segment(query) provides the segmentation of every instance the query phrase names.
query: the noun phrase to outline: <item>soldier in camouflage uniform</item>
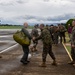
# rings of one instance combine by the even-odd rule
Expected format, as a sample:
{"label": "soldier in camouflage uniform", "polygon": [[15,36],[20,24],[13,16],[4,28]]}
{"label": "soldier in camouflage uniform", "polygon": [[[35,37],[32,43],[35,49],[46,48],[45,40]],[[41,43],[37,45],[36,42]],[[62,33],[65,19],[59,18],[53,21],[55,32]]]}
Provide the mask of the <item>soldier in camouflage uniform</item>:
{"label": "soldier in camouflage uniform", "polygon": [[42,39],[43,45],[42,60],[43,61],[42,64],[39,66],[44,67],[46,67],[46,60],[47,54],[49,54],[53,60],[52,66],[53,65],[58,65],[56,63],[56,59],[52,51],[52,40],[49,30],[46,28],[44,28],[44,24],[40,24],[41,34],[39,37],[35,38],[35,40]]}
{"label": "soldier in camouflage uniform", "polygon": [[[38,37],[39,36],[37,28],[39,27],[36,25],[35,25],[31,32],[31,36],[34,37]],[[39,40],[33,40],[33,45],[34,43],[33,47],[33,51],[36,52],[37,52],[36,45],[37,47],[38,41]]]}
{"label": "soldier in camouflage uniform", "polygon": [[66,43],[65,32],[66,32],[66,28],[62,25],[60,23],[59,28],[59,33],[60,39],[60,43],[62,43],[62,39],[64,39],[64,43]]}
{"label": "soldier in camouflage uniform", "polygon": [[73,26],[71,39],[71,55],[73,60],[68,64],[75,64],[75,20],[73,20],[72,25]]}
{"label": "soldier in camouflage uniform", "polygon": [[52,25],[51,24],[49,29],[51,36],[53,42],[54,44],[54,34],[53,36],[54,32],[54,26]]}
{"label": "soldier in camouflage uniform", "polygon": [[59,30],[58,26],[54,26],[54,34],[53,32],[54,40],[54,44],[57,45],[58,44],[58,40]]}

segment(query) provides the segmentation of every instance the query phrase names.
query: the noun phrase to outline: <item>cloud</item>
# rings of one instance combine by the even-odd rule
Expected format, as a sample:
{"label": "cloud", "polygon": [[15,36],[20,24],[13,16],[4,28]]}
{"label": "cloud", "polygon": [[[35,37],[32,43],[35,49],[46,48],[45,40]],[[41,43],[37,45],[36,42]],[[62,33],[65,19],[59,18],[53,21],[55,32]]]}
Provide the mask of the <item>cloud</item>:
{"label": "cloud", "polygon": [[[13,17],[12,18],[11,20],[10,18],[10,22],[9,21],[9,19],[3,19],[3,22],[6,21],[4,22],[8,22],[10,23],[11,22],[15,24],[19,24],[23,25],[21,24],[25,22],[32,23],[62,23],[60,22],[64,23],[69,19],[74,18],[75,16],[74,17],[75,14],[64,14],[66,15],[62,14],[64,15],[60,15],[52,17],[48,16],[50,17],[43,17],[32,15],[24,15]],[[14,22],[14,20],[15,20],[15,21]]]}
{"label": "cloud", "polygon": [[75,2],[75,0],[68,0],[66,1]]}
{"label": "cloud", "polygon": [[1,6],[8,6],[17,4],[21,4],[28,3],[30,1],[28,0],[14,0],[16,1],[12,0],[1,0],[0,3]]}
{"label": "cloud", "polygon": [[42,1],[48,2],[51,0],[44,0]]}
{"label": "cloud", "polygon": [[[58,23],[66,23],[68,19],[74,18],[74,15],[70,14],[65,14],[67,15],[61,15],[52,17],[48,16],[50,17],[42,17],[30,15],[24,15],[15,17],[11,17],[13,18],[9,20],[10,19],[7,19],[1,18],[1,23],[12,24],[22,25],[24,22],[27,22],[31,24],[32,22],[32,24],[35,23],[35,24],[39,23],[43,23],[47,24],[47,23],[51,24]],[[15,21],[14,22],[14,20],[15,20]]]}
{"label": "cloud", "polygon": [[6,22],[11,23],[21,24],[26,21],[30,23],[37,22],[37,23],[40,22],[40,23],[43,22],[66,22],[66,20],[73,17],[75,13],[75,9],[74,11],[75,5],[74,0],[0,0],[0,16],[2,20],[2,24],[3,22],[8,23]]}
{"label": "cloud", "polygon": [[21,4],[28,3],[30,1],[28,0],[16,0],[17,3]]}
{"label": "cloud", "polygon": [[7,0],[0,0],[0,6],[6,6],[13,5],[13,4],[12,0],[8,1],[10,0],[5,1]]}
{"label": "cloud", "polygon": [[55,16],[51,18],[50,17],[46,19],[49,21],[58,21],[67,20],[75,17],[74,15],[75,15],[75,14],[63,14],[64,15]]}

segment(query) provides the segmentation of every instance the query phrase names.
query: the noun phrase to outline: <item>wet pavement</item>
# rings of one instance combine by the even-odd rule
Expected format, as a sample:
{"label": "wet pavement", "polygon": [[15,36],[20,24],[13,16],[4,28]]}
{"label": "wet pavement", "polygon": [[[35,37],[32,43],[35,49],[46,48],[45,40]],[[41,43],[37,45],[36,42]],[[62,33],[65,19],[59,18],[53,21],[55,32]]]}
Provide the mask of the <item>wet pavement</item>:
{"label": "wet pavement", "polygon": [[[0,48],[0,50],[3,50],[7,48],[7,49],[9,48],[9,50],[1,53],[0,56],[1,54],[2,58],[0,58],[0,75],[75,75],[75,67],[71,65],[70,65],[67,63],[71,60],[70,59],[63,45],[61,44],[60,44],[57,46],[53,45],[53,51],[56,57],[58,65],[56,66],[51,65],[52,61],[51,57],[49,55],[47,56],[47,60],[46,65],[47,63],[47,67],[43,68],[44,67],[39,67],[39,64],[43,63],[42,62],[42,56],[41,58],[42,52],[42,43],[40,40],[38,46],[37,45],[38,53],[39,54],[34,54],[31,58],[30,60],[29,58],[30,62],[30,63],[26,65],[23,65],[20,61],[21,58],[23,54],[21,46],[19,44],[15,43],[15,41],[9,37],[9,39],[7,40],[6,38],[7,42],[5,42],[1,43],[3,42],[0,43],[0,47],[3,46],[3,47],[6,46],[6,48]],[[14,47],[10,48],[9,47],[13,46]],[[11,41],[12,42],[9,42],[7,41]]]}
{"label": "wet pavement", "polygon": [[58,46],[53,46],[53,52],[55,53],[57,60],[58,65],[56,66],[51,65],[52,61],[52,60],[49,56],[48,54],[47,58],[47,63],[46,61],[47,67],[46,68],[40,67],[39,68],[39,64],[43,63],[42,62],[41,57],[42,53],[41,55],[42,49],[42,47],[39,47],[40,45],[38,46],[39,48],[38,49],[39,51],[37,55],[32,56],[31,60],[30,58],[30,63],[26,65],[22,65],[24,64],[20,63],[20,59],[21,59],[23,53],[20,45],[16,46],[13,50],[6,52],[2,53],[2,58],[0,60],[0,75],[34,75],[32,74],[39,75],[75,75],[75,67],[73,67],[73,66],[68,64],[68,63],[70,60],[70,59],[62,45],[60,45],[57,47]]}
{"label": "wet pavement", "polygon": [[[0,54],[2,50],[3,52],[3,50],[8,48],[16,44],[16,43],[13,39],[13,35],[12,34],[10,35],[0,35]],[[6,34],[6,33],[5,32],[5,34]]]}

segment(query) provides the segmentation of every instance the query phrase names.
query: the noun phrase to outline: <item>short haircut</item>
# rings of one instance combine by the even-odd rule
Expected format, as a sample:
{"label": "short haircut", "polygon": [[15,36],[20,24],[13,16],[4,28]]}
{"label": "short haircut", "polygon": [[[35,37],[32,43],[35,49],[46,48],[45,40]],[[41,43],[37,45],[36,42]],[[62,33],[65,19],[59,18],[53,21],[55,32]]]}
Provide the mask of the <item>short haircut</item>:
{"label": "short haircut", "polygon": [[44,24],[40,24],[40,26],[44,27]]}

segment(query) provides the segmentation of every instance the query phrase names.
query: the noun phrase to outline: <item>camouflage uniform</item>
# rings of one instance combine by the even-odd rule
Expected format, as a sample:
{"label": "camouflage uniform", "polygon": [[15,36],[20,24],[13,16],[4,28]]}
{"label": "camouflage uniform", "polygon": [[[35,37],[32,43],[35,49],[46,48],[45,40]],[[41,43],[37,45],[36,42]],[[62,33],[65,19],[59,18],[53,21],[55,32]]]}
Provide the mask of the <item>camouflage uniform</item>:
{"label": "camouflage uniform", "polygon": [[64,39],[64,43],[66,43],[65,35],[66,29],[65,27],[61,25],[59,28],[59,33],[60,39],[60,43],[62,43],[62,39]]}
{"label": "camouflage uniform", "polygon": [[[38,31],[35,27],[33,30],[32,28],[31,35],[33,37],[38,37],[39,36]],[[38,43],[38,40],[33,40],[34,47],[33,45],[34,51],[37,51],[36,47]]]}
{"label": "camouflage uniform", "polygon": [[54,61],[55,59],[55,57],[52,51],[52,40],[49,30],[46,28],[45,28],[41,31],[41,35],[37,38],[35,39],[42,39],[43,45],[43,49],[42,58],[43,62],[46,62],[46,59],[48,52],[49,54]]}
{"label": "camouflage uniform", "polygon": [[57,26],[54,26],[54,34],[53,32],[54,40],[54,44],[58,44],[58,41],[59,29]]}
{"label": "camouflage uniform", "polygon": [[[74,45],[75,45],[75,25],[72,30],[71,44]],[[71,55],[74,62],[75,60],[75,47],[71,47]]]}
{"label": "camouflage uniform", "polygon": [[[38,31],[35,27],[33,30],[32,28],[31,35],[33,37],[38,37],[39,36]],[[37,41],[34,41],[34,43],[37,43]]]}
{"label": "camouflage uniform", "polygon": [[55,26],[49,28],[49,29],[51,36],[53,42],[54,44],[54,34],[53,36],[54,32],[54,27]]}

